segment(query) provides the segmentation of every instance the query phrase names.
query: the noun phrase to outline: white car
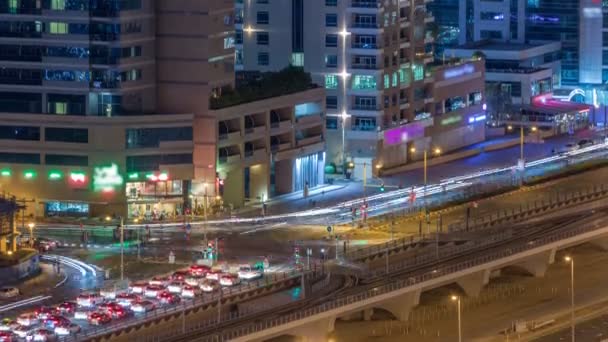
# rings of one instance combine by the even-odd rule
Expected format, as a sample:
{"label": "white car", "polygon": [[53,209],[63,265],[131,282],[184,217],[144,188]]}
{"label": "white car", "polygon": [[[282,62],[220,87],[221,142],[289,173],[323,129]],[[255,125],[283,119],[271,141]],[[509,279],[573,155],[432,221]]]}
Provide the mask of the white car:
{"label": "white car", "polygon": [[260,278],[263,276],[263,271],[259,269],[252,267],[248,265],[244,265],[239,267],[238,276],[240,279],[249,280]]}
{"label": "white car", "polygon": [[184,286],[184,282],[180,281],[173,281],[167,286],[167,290],[172,293],[181,293]]}
{"label": "white car", "polygon": [[115,299],[117,294],[115,289],[101,289],[99,295],[102,297],[106,299],[110,299],[113,300]]}
{"label": "white car", "polygon": [[158,276],[153,278],[149,281],[149,285],[161,286],[166,287],[171,281],[171,279],[167,277],[160,277]]}
{"label": "white car", "polygon": [[156,309],[156,305],[153,301],[143,300],[145,301],[140,301],[135,303],[131,306],[131,310],[137,313],[143,313],[151,311]]}
{"label": "white car", "polygon": [[181,295],[184,298],[194,298],[202,293],[200,288],[196,286],[185,285],[182,290]]}
{"label": "white car", "polygon": [[45,342],[48,341],[55,341],[57,337],[53,331],[45,329],[39,329],[35,331],[33,335],[30,335],[26,336],[26,340],[31,341]]}
{"label": "white car", "polygon": [[229,274],[225,274],[220,277],[220,285],[225,286],[231,286],[238,285],[240,282],[240,280],[238,276],[237,275]]}
{"label": "white car", "polygon": [[14,287],[3,287],[1,288],[0,289],[0,298],[10,298],[18,296],[20,294],[20,290],[18,288]]}
{"label": "white car", "polygon": [[208,271],[206,275],[206,279],[217,280],[219,280],[220,276],[224,273],[222,271],[217,269],[213,269],[213,270]]}
{"label": "white car", "polygon": [[87,307],[92,307],[97,305],[103,302],[103,297],[96,293],[84,293],[86,294],[82,294],[77,297],[77,302],[78,306]]}
{"label": "white car", "polygon": [[147,286],[144,292],[144,296],[148,298],[156,298],[161,292],[165,291],[165,288],[163,286],[157,285],[150,285],[148,286]]}
{"label": "white car", "polygon": [[28,327],[36,325],[40,323],[40,321],[35,313],[27,313],[21,315],[17,317],[17,323],[21,325],[22,326]]}
{"label": "white car", "polygon": [[207,280],[203,280],[200,285],[200,289],[204,292],[213,292],[219,289],[219,287],[220,287],[218,282],[214,280],[206,279]]}
{"label": "white car", "polygon": [[78,333],[81,329],[79,325],[72,323],[68,324],[64,324],[56,326],[54,330],[55,334],[61,336],[65,336]]}
{"label": "white car", "polygon": [[139,294],[143,294],[145,290],[145,289],[148,285],[148,283],[144,282],[134,282],[136,283],[131,283],[129,286],[129,291],[132,293]]}
{"label": "white car", "polygon": [[132,293],[122,293],[117,295],[116,300],[116,301],[120,306],[125,307],[129,307],[134,303],[140,300],[140,296]]}
{"label": "white car", "polygon": [[74,319],[77,320],[87,320],[90,314],[96,311],[96,307],[79,307],[74,313]]}
{"label": "white car", "polygon": [[192,286],[199,286],[202,279],[205,279],[201,277],[189,277],[184,280],[185,284]]}
{"label": "white car", "polygon": [[20,338],[25,339],[29,336],[33,336],[33,335],[37,330],[36,328],[22,325],[13,330],[13,333],[19,337]]}

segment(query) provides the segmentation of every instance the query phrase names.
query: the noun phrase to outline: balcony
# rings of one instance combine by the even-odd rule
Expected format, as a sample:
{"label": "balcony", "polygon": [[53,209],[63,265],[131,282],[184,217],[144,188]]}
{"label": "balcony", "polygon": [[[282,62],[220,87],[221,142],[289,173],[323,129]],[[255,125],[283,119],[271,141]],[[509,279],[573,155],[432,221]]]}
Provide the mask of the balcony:
{"label": "balcony", "polygon": [[241,155],[239,154],[233,154],[235,155],[230,155],[218,156],[218,160],[219,164],[232,164],[237,163],[241,161]]}
{"label": "balcony", "polygon": [[400,44],[400,48],[401,48],[405,49],[410,47],[411,46],[410,41],[406,40],[405,41],[401,41]]}
{"label": "balcony", "polygon": [[399,105],[400,109],[408,109],[410,106],[409,102],[407,101],[400,101]]}
{"label": "balcony", "polygon": [[276,122],[272,122],[271,125],[271,134],[275,134],[279,132],[282,132],[286,130],[291,130],[293,126],[291,120],[282,120],[284,121]]}
{"label": "balcony", "polygon": [[264,135],[266,132],[266,126],[258,126],[256,127],[250,127],[245,129],[245,137],[249,137],[253,136]]}
{"label": "balcony", "polygon": [[353,42],[350,47],[350,53],[360,55],[370,55],[368,54],[381,55],[383,52],[383,48],[381,44],[375,43],[361,43]]}
{"label": "balcony", "polygon": [[268,155],[266,149],[264,148],[257,148],[259,149],[245,151],[245,153],[244,160],[248,163],[258,163],[263,162],[267,159]]}
{"label": "balcony", "polygon": [[346,138],[348,139],[367,140],[371,140],[376,141],[378,138],[378,134],[377,127],[374,126],[369,129],[369,126],[359,127],[361,126],[353,126],[351,130],[346,130]]}
{"label": "balcony", "polygon": [[241,138],[241,134],[240,131],[234,131],[236,132],[220,133],[218,135],[218,144],[222,146],[238,144],[239,143]]}
{"label": "balcony", "polygon": [[374,22],[362,22],[352,21],[349,28],[352,33],[357,34],[381,34],[385,31],[383,27],[380,23]]}
{"label": "balcony", "polygon": [[289,142],[285,142],[287,143],[275,144],[271,146],[271,150],[272,152],[276,152],[288,150],[291,148],[291,143]]}
{"label": "balcony", "polygon": [[370,64],[364,63],[352,63],[351,65],[351,69],[360,70],[380,70],[383,68],[379,65]]}
{"label": "balcony", "polygon": [[431,23],[435,21],[435,17],[433,16],[431,12],[427,12],[427,13],[424,19],[424,23]]}
{"label": "balcony", "polygon": [[350,0],[350,4],[347,8],[347,11],[365,14],[371,14],[378,13],[385,10],[384,9],[380,0]]}
{"label": "balcony", "polygon": [[429,96],[424,98],[424,104],[427,104],[434,103],[434,98],[433,96]]}
{"label": "balcony", "polygon": [[356,104],[356,103],[351,106],[350,114],[367,116],[372,115],[378,116],[382,115],[383,111],[381,107],[379,105],[375,104]]}
{"label": "balcony", "polygon": [[320,115],[310,115],[298,117],[296,117],[296,125],[300,128],[311,127],[317,125],[323,124],[323,120],[322,115],[318,114]]}
{"label": "balcony", "polygon": [[297,145],[298,147],[315,144],[323,141],[323,139],[322,135],[317,135],[312,137],[302,138],[297,140]]}

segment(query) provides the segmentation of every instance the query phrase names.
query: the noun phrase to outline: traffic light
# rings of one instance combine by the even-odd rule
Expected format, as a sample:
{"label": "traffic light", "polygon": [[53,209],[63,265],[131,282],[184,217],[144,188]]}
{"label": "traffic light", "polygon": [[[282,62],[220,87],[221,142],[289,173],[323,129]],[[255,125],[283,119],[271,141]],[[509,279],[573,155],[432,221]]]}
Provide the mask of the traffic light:
{"label": "traffic light", "polygon": [[380,191],[383,192],[385,191],[385,185],[382,183],[380,186]]}

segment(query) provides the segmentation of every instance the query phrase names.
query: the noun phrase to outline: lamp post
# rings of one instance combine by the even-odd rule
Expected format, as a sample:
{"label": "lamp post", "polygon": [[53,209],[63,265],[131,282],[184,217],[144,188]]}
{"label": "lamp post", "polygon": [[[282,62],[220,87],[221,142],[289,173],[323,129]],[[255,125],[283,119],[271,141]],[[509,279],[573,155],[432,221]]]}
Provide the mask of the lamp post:
{"label": "lamp post", "polygon": [[572,257],[566,255],[565,260],[565,261],[570,263],[570,272],[571,278],[570,276],[571,296],[571,306],[570,310],[571,328],[571,342],[575,342],[575,331],[574,310],[574,261]]}
{"label": "lamp post", "polygon": [[35,224],[31,222],[29,223],[28,224],[29,231],[30,237],[30,246],[33,247],[34,245],[34,235],[33,231],[35,226]]}
{"label": "lamp post", "polygon": [[120,274],[120,278],[121,282],[124,281],[124,220],[122,216],[121,215],[120,222],[120,247],[121,257]]}
{"label": "lamp post", "polygon": [[459,296],[453,295],[452,297],[451,295],[451,300],[457,302],[458,322],[458,342],[462,342],[462,335],[461,308],[461,300]]}
{"label": "lamp post", "polygon": [[[140,238],[140,227],[138,226],[136,227],[137,233],[137,259],[138,261],[141,259],[140,252],[141,239]],[[136,218],[133,220],[136,225],[139,221],[139,220],[140,219]]]}
{"label": "lamp post", "polygon": [[[425,218],[427,222],[427,233],[430,234],[430,221],[426,218],[427,212],[427,192],[428,176],[427,178],[428,172],[428,161],[427,163],[428,155],[428,150],[425,148],[423,152],[423,170],[424,188],[423,192],[424,200],[424,204]],[[433,153],[437,156],[441,155],[441,148],[437,147],[433,149]],[[412,147],[410,150],[411,154],[416,153],[416,148]]]}

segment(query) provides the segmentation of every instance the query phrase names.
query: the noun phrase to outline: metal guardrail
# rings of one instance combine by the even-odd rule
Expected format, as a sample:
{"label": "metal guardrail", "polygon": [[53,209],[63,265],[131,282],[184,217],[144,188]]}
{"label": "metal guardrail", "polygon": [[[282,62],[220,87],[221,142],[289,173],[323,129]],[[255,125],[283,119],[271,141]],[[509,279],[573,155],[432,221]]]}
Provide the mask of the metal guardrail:
{"label": "metal guardrail", "polygon": [[410,277],[406,280],[401,280],[355,295],[348,296],[331,301],[318,306],[283,316],[277,319],[269,320],[249,325],[245,327],[235,328],[196,340],[197,341],[221,342],[251,334],[317,315],[372,299],[381,295],[400,290],[431,280],[458,272],[511,256],[520,253],[581,234],[605,228],[588,225],[552,235],[536,240],[534,244],[525,244],[472,259],[468,261],[462,262],[423,274]]}
{"label": "metal guardrail", "polygon": [[[113,333],[133,327],[141,325],[154,320],[208,305],[215,305],[221,300],[247,293],[260,289],[279,284],[302,277],[302,272],[293,271],[288,273],[284,273],[280,276],[276,277],[272,280],[269,278],[264,278],[235,287],[220,288],[220,291],[209,294],[205,294],[201,297],[188,301],[184,301],[180,304],[175,306],[163,307],[148,313],[134,316],[122,321],[118,324],[112,324],[108,326],[101,326],[85,330],[77,334],[65,337],[59,340],[68,342],[86,340],[104,335]],[[308,270],[305,274],[309,274],[314,277],[318,274]]]}

